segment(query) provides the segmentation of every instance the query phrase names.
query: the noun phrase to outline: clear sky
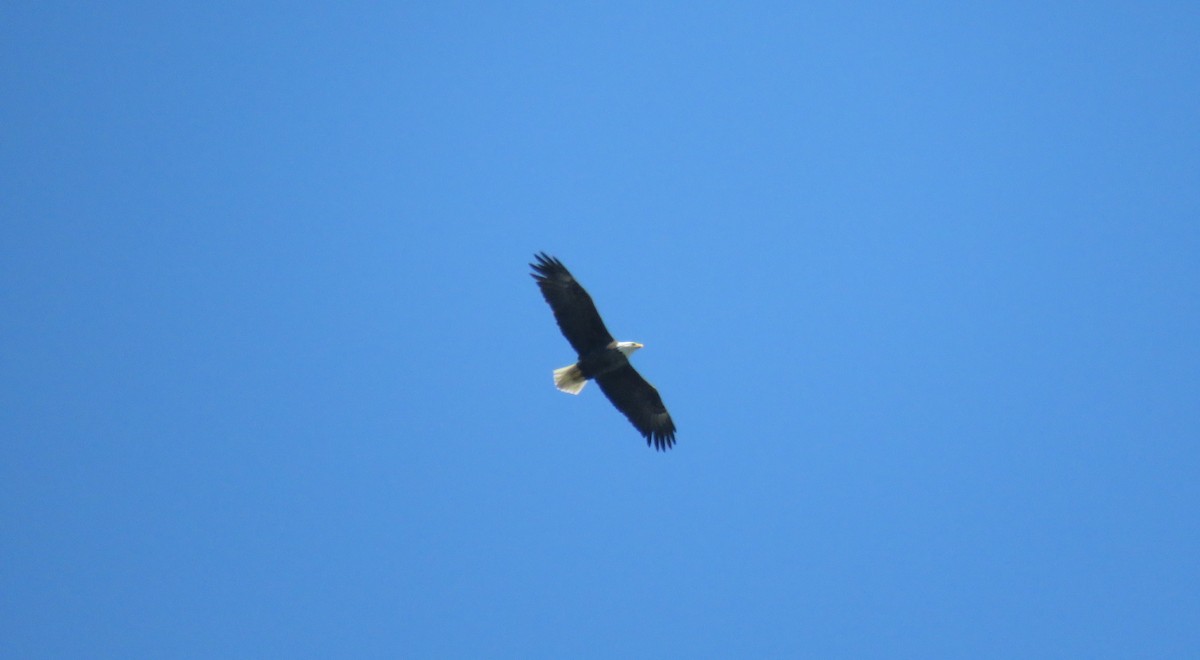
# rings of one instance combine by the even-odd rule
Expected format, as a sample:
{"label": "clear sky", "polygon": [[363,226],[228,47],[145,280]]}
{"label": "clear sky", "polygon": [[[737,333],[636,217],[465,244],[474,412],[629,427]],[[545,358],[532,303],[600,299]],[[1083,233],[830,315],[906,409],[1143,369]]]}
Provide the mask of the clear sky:
{"label": "clear sky", "polygon": [[[0,640],[13,657],[939,657],[1196,657],[1200,652],[1200,17],[1196,2],[843,3],[8,3],[0,11],[0,437]],[[680,429],[674,451],[653,452],[592,385],[576,398],[554,390],[550,371],[575,360],[527,272],[537,250],[559,256],[589,290],[616,337],[646,343],[633,362],[659,388]]]}

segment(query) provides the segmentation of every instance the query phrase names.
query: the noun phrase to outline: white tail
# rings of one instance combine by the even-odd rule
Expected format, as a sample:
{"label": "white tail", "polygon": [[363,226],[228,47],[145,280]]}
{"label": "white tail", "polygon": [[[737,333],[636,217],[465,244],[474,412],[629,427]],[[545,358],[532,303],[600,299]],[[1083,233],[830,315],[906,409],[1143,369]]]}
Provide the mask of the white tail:
{"label": "white tail", "polygon": [[556,388],[561,391],[575,395],[579,394],[587,382],[577,364],[571,365],[554,370],[554,381]]}

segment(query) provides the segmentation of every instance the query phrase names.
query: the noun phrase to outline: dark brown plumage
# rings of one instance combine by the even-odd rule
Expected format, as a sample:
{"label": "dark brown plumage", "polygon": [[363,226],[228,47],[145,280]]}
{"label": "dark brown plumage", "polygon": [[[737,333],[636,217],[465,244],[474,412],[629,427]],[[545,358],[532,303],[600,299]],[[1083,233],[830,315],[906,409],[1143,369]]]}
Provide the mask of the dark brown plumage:
{"label": "dark brown plumage", "polygon": [[563,334],[579,356],[575,364],[555,371],[556,386],[561,390],[577,395],[587,380],[594,379],[612,404],[624,414],[650,445],[659,450],[669,449],[674,445],[676,428],[657,391],[629,364],[628,355],[643,346],[635,342],[616,342],[606,328],[591,298],[560,261],[543,253],[535,255],[537,263],[529,264],[534,271],[533,275]]}

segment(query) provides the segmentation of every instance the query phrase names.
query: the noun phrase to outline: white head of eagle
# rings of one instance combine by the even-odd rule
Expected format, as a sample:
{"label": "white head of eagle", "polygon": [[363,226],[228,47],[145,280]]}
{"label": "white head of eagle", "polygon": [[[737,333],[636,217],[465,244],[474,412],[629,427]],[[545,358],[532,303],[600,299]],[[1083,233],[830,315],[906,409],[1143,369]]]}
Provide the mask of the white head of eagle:
{"label": "white head of eagle", "polygon": [[615,348],[625,355],[627,357],[631,356],[634,352],[644,347],[643,344],[636,342],[615,342]]}
{"label": "white head of eagle", "polygon": [[629,356],[645,346],[637,342],[618,342],[609,334],[590,297],[560,261],[543,253],[535,255],[537,263],[529,264],[534,271],[533,275],[563,334],[579,356],[574,364],[554,370],[554,383],[559,390],[572,394],[579,394],[588,380],[595,380],[610,402],[627,417],[649,444],[660,450],[671,448],[675,441],[675,426],[656,389],[638,374],[629,363]]}

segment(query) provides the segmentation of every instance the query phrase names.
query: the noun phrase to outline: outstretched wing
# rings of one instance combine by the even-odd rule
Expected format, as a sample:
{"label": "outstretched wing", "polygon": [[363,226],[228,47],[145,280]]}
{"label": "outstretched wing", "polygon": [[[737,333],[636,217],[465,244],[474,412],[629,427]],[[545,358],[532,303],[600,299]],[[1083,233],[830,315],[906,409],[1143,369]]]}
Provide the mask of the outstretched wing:
{"label": "outstretched wing", "polygon": [[657,450],[671,449],[675,441],[675,426],[656,389],[645,380],[629,363],[610,372],[597,376],[595,379],[601,389],[614,406],[623,413],[647,441],[648,446],[652,443]]}
{"label": "outstretched wing", "polygon": [[551,308],[562,333],[578,354],[582,355],[607,346],[614,340],[607,330],[590,297],[558,259],[542,253],[535,255],[538,263],[530,265],[535,271],[532,275]]}

